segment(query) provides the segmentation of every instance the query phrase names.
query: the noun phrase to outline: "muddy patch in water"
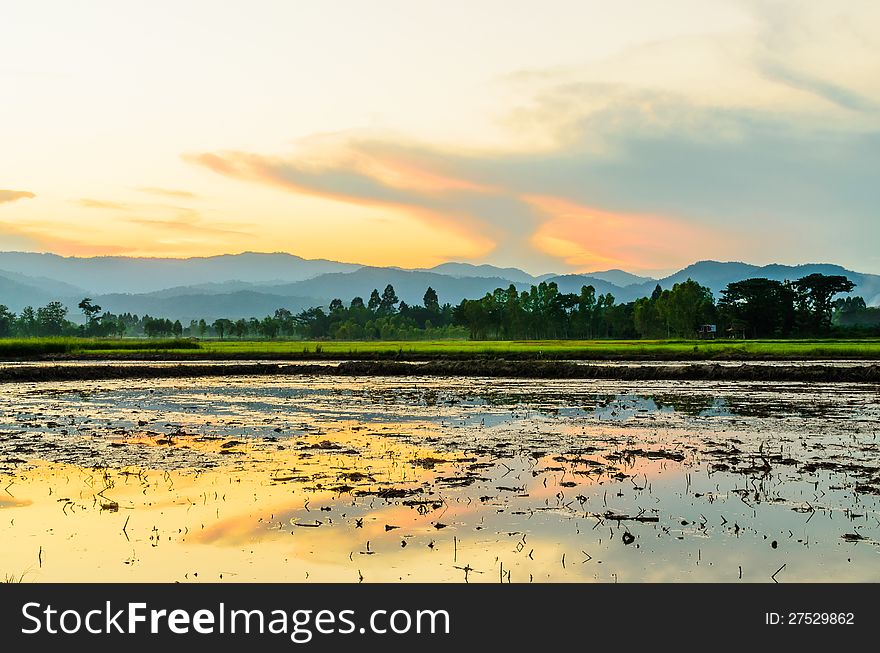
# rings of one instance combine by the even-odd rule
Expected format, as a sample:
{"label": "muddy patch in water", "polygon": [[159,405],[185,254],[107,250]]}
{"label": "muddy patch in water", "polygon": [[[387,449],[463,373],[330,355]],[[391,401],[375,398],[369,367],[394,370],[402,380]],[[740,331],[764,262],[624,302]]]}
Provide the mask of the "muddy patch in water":
{"label": "muddy patch in water", "polygon": [[0,536],[5,545],[1,573],[28,581],[443,581],[466,582],[622,581],[880,581],[880,455],[880,398],[875,385],[705,382],[489,379],[479,378],[349,378],[294,376],[40,383],[5,386],[0,404]]}

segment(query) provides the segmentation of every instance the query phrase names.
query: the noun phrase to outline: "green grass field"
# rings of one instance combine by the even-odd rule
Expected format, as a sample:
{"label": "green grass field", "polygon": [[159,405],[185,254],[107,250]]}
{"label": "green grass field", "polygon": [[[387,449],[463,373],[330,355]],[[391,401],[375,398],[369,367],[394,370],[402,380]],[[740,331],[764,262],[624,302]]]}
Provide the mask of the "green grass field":
{"label": "green grass field", "polygon": [[75,356],[155,353],[165,351],[172,351],[176,353],[198,351],[200,347],[199,343],[187,340],[163,339],[111,339],[54,337],[52,338],[30,338],[0,339],[0,358],[6,359],[15,358],[35,358],[55,356]]}
{"label": "green grass field", "polygon": [[418,341],[294,341],[180,340],[46,338],[0,340],[0,360],[33,360],[51,358],[233,359],[296,359],[403,358],[422,359],[443,357],[454,358],[476,357],[621,360],[790,359],[880,359],[880,339],[842,340],[728,340],[704,341],[682,340],[623,340],[483,341],[450,340]]}

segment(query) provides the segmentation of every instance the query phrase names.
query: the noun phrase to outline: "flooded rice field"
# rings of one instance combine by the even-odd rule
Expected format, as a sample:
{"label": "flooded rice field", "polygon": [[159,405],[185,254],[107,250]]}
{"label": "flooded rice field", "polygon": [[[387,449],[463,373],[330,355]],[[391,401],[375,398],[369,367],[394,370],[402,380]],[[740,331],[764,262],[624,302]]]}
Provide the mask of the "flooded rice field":
{"label": "flooded rice field", "polygon": [[400,377],[293,376],[7,383],[0,394],[0,579],[29,581],[198,581],[705,582],[880,581],[880,387],[870,384],[698,382]]}

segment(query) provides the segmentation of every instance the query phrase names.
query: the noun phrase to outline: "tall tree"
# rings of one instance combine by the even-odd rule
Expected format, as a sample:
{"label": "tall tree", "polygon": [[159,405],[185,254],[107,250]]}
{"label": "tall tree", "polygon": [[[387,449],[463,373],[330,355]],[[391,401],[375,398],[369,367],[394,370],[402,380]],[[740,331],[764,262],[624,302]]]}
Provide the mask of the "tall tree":
{"label": "tall tree", "polygon": [[658,282],[655,287],[650,297],[651,301],[656,301],[662,296],[663,290]]}
{"label": "tall tree", "polygon": [[426,291],[423,297],[423,306],[429,311],[433,313],[438,313],[440,310],[439,298],[435,290],[429,286]]}
{"label": "tall tree", "polygon": [[577,313],[580,333],[589,339],[594,338],[593,325],[593,318],[596,307],[596,300],[595,289],[593,285],[586,285],[581,288],[577,303]]}
{"label": "tall tree", "polygon": [[669,294],[668,301],[669,324],[673,332],[680,337],[693,337],[700,325],[708,322],[713,319],[714,305],[711,290],[688,278],[685,282],[675,284]]}
{"label": "tall tree", "polygon": [[303,311],[296,315],[294,319],[297,325],[297,329],[305,338],[321,338],[329,335],[329,328],[330,322],[329,318],[320,307],[314,307]]}
{"label": "tall tree", "polygon": [[807,322],[811,329],[818,335],[822,335],[830,331],[832,315],[832,299],[835,294],[853,291],[855,284],[846,277],[841,275],[826,275],[815,273],[799,279],[792,284],[798,295],[802,308],[807,314]]}
{"label": "tall tree", "polygon": [[89,321],[95,319],[102,309],[99,305],[93,304],[91,298],[85,297],[78,305],[78,306]]}
{"label": "tall tree", "polygon": [[84,329],[85,335],[99,335],[98,315],[102,309],[99,305],[94,304],[90,298],[86,297],[78,304],[78,308],[80,309],[86,318],[86,324]]}
{"label": "tall tree", "polygon": [[761,338],[784,337],[789,335],[794,325],[794,309],[795,293],[791,286],[778,281],[765,278],[752,278],[729,284],[722,294],[719,305],[728,322],[735,327],[739,324],[752,338]]}
{"label": "tall tree", "polygon": [[379,308],[379,313],[383,315],[392,315],[395,311],[395,307],[399,300],[392,285],[388,283],[381,297]]}
{"label": "tall tree", "polygon": [[59,302],[54,301],[37,310],[36,317],[38,335],[45,336],[56,336],[61,335],[65,326],[68,309]]}
{"label": "tall tree", "polygon": [[22,309],[16,322],[16,332],[20,335],[26,337],[32,337],[37,335],[37,323],[36,312],[32,306],[27,306]]}
{"label": "tall tree", "polygon": [[260,331],[265,338],[270,339],[274,338],[278,335],[279,326],[278,322],[270,316],[266,316],[260,323]]}
{"label": "tall tree", "polygon": [[373,289],[369,298],[367,306],[371,312],[376,312],[379,308],[382,300],[377,289]]}
{"label": "tall tree", "polygon": [[215,320],[212,326],[215,331],[218,335],[221,340],[224,338],[224,335],[232,330],[233,323],[228,319],[224,318],[220,318]]}
{"label": "tall tree", "polygon": [[330,313],[338,313],[344,309],[343,301],[337,298],[330,301],[329,308]]}
{"label": "tall tree", "polygon": [[274,313],[274,318],[277,322],[279,326],[279,330],[283,335],[290,336],[294,334],[296,325],[292,312],[286,308],[278,308]]}
{"label": "tall tree", "polygon": [[666,331],[665,320],[660,314],[658,305],[659,295],[657,299],[645,297],[638,299],[634,302],[633,316],[634,328],[642,338],[660,338],[666,336]]}
{"label": "tall tree", "polygon": [[0,304],[0,337],[8,337],[12,335],[15,324],[15,314],[9,311],[7,306]]}

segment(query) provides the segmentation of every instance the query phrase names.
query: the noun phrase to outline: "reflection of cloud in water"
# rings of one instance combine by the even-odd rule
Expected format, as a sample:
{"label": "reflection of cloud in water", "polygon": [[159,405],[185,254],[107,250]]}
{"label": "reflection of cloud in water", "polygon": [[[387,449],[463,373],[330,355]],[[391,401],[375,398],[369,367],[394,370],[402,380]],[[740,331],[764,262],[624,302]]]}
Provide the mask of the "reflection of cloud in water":
{"label": "reflection of cloud in water", "polygon": [[13,497],[4,497],[0,496],[0,509],[9,508],[23,507],[28,506],[32,504],[32,500],[25,500],[17,499]]}
{"label": "reflection of cloud in water", "polygon": [[0,400],[0,487],[9,487],[0,505],[16,517],[0,524],[6,574],[32,573],[32,580],[224,580],[432,581],[542,581],[741,580],[765,582],[784,563],[784,580],[877,580],[878,488],[876,427],[880,406],[872,388],[691,383],[567,381],[484,379],[211,379],[186,381],[69,383],[10,387]]}

